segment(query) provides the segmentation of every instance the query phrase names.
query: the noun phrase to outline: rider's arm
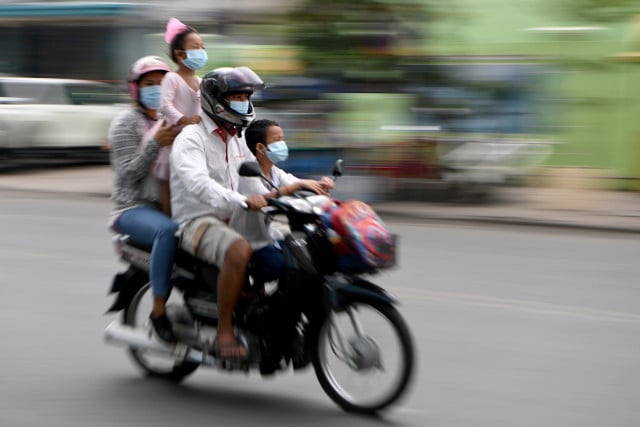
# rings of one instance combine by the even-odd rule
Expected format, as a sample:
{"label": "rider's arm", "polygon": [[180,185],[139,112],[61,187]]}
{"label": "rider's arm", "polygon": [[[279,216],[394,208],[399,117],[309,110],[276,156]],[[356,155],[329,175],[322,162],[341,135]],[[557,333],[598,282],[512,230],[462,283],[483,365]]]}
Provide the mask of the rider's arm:
{"label": "rider's arm", "polygon": [[264,197],[277,197],[281,195],[289,195],[299,190],[303,189],[315,192],[319,194],[325,194],[326,189],[321,180],[319,181],[304,179],[300,179],[293,175],[281,169],[274,166],[272,172],[276,177],[276,181],[280,183],[277,193],[274,189],[271,194]]}
{"label": "rider's arm", "polygon": [[156,139],[152,138],[144,147],[138,149],[143,137],[139,132],[139,125],[140,113],[134,110],[129,110],[117,116],[111,124],[109,131],[109,139],[111,146],[111,159],[114,172],[123,178],[123,180],[133,182],[141,181],[148,175],[152,162],[157,155],[160,147]]}
{"label": "rider's arm", "polygon": [[299,180],[298,178],[291,174],[275,166],[272,166],[272,174],[274,177],[274,181],[279,183],[277,190],[270,188],[268,193],[264,195],[267,199],[269,198],[278,197],[282,195],[289,195],[298,189],[297,184],[296,184]]}

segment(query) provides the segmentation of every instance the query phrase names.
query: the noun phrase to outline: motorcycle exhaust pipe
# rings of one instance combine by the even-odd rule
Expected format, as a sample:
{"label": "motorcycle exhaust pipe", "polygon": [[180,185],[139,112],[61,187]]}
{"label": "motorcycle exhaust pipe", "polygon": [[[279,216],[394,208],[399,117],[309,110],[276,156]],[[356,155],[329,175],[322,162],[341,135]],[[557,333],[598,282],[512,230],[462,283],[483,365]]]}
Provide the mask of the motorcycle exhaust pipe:
{"label": "motorcycle exhaust pipe", "polygon": [[112,321],[105,330],[104,336],[105,342],[115,345],[120,345],[153,352],[157,354],[164,355],[187,360],[208,365],[213,365],[216,361],[211,355],[205,354],[201,351],[191,348],[179,343],[173,346],[153,338],[147,331],[135,328],[125,325],[118,321]]}
{"label": "motorcycle exhaust pipe", "polygon": [[105,330],[104,338],[107,343],[118,345],[122,345],[168,355],[176,355],[180,353],[179,346],[172,346],[153,338],[147,331],[131,327],[123,324],[118,321],[112,321]]}

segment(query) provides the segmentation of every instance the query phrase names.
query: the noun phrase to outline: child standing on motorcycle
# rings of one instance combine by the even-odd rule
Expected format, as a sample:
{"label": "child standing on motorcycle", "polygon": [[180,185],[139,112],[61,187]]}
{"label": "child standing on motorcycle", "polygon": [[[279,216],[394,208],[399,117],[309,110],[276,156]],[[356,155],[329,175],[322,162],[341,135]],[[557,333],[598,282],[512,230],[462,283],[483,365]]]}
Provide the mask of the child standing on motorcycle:
{"label": "child standing on motorcycle", "polygon": [[[169,56],[178,66],[177,70],[166,73],[161,83],[161,111],[165,117],[165,121],[171,125],[177,125],[178,131],[190,124],[198,124],[201,120],[200,114],[201,110],[200,89],[201,78],[196,75],[196,71],[204,67],[209,59],[201,37],[195,29],[184,24],[174,17],[167,22],[165,40],[169,46]],[[161,184],[163,209],[170,214],[169,175],[169,156],[171,147],[166,147],[161,150],[154,165],[153,173]]]}
{"label": "child standing on motorcycle", "polygon": [[195,73],[207,64],[208,57],[201,37],[195,29],[184,24],[175,18],[170,18],[165,34],[165,40],[169,45],[171,59],[177,64],[178,70],[167,72],[161,84],[162,94],[162,104],[161,109],[169,124],[176,124],[182,127],[187,125],[200,123],[201,119],[200,114],[201,110],[200,89],[201,78]]}

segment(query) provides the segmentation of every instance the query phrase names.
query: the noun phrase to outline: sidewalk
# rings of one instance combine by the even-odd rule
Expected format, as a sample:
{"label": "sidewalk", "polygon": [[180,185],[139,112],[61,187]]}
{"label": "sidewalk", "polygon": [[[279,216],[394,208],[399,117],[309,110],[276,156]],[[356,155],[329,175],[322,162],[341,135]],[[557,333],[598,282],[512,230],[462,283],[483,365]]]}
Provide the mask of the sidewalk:
{"label": "sidewalk", "polygon": [[437,221],[476,222],[510,225],[527,225],[635,233],[640,233],[640,193],[590,190],[572,190],[555,188],[514,187],[496,188],[496,196],[493,201],[485,203],[469,204],[410,202],[388,202],[375,204],[376,211],[383,217],[396,217],[400,215],[406,219]]}
{"label": "sidewalk", "polygon": [[8,190],[26,192],[41,192],[109,197],[111,190],[111,171],[109,166],[87,166],[81,167],[63,166],[23,171],[0,171],[0,190]]}
{"label": "sidewalk", "polygon": [[[404,202],[400,201],[378,202],[372,204],[377,212],[384,218],[399,218],[424,221],[445,221],[521,225],[534,225],[632,233],[640,233],[640,193],[590,190],[573,190],[561,188],[505,187],[496,189],[495,194],[491,201],[482,203]],[[23,192],[41,192],[80,195],[99,197],[108,197],[111,189],[111,172],[108,166],[91,166],[48,169],[23,172],[0,172],[0,190]]]}

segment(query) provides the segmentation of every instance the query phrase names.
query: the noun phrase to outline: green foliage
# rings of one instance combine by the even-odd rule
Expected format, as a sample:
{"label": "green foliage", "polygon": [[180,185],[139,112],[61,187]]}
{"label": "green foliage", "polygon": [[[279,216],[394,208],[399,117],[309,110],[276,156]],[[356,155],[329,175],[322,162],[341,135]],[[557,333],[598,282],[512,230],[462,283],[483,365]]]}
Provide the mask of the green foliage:
{"label": "green foliage", "polygon": [[558,3],[563,10],[564,14],[573,17],[577,17],[589,22],[611,22],[622,21],[630,19],[632,15],[640,13],[640,2],[637,0],[564,0]]}
{"label": "green foliage", "polygon": [[329,77],[342,77],[357,74],[362,78],[370,77],[377,80],[394,75],[401,59],[403,46],[420,43],[422,37],[417,29],[418,23],[422,25],[427,16],[425,10],[419,3],[411,2],[364,0],[324,0],[319,8],[317,0],[308,0],[290,16],[292,40],[303,49],[302,60],[306,67],[308,74]]}

